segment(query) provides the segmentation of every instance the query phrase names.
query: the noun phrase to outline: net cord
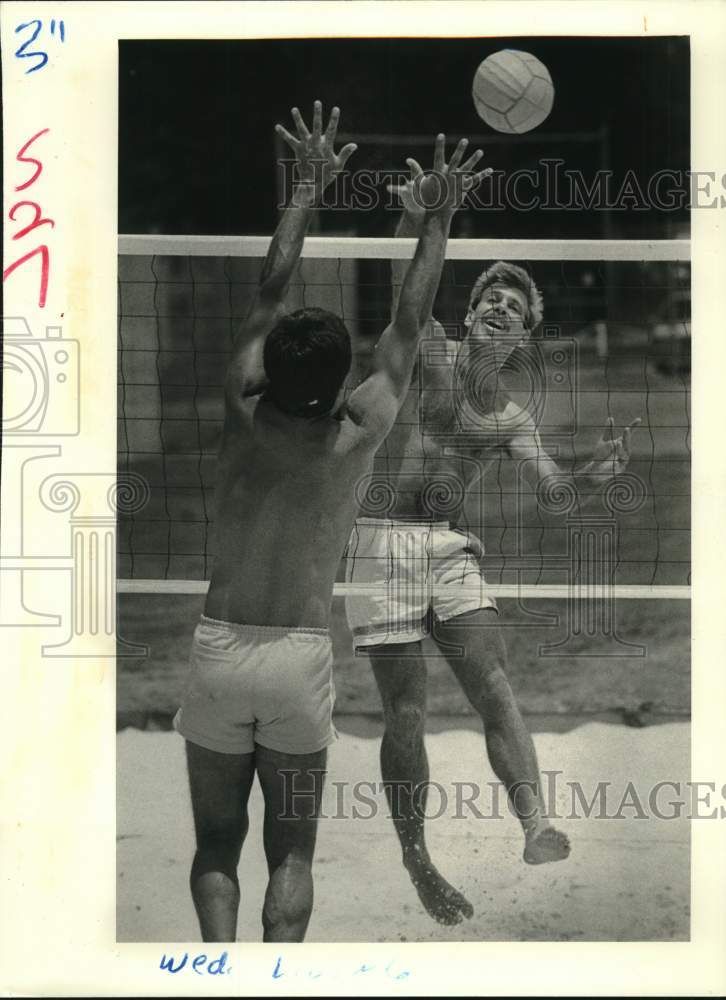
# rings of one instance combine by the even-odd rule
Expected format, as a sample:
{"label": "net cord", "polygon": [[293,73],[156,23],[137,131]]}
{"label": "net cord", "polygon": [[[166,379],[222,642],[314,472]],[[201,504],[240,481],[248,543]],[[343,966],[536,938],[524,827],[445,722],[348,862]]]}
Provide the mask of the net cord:
{"label": "net cord", "polygon": [[[467,587],[457,587],[457,594],[479,597],[483,592],[488,596],[499,598],[599,599],[604,598],[649,600],[653,599],[686,600],[691,599],[691,588],[687,586],[665,585],[626,585],[598,586],[585,583],[580,586],[563,584],[505,585],[497,584]],[[206,594],[209,586],[209,581],[198,580],[122,579],[117,581],[117,592],[126,594],[145,593],[174,594]],[[388,591],[385,586],[344,584],[335,584],[334,597],[385,595]],[[451,588],[442,587],[432,587],[432,596],[448,596]]]}
{"label": "net cord", "polygon": [[[446,260],[494,259],[538,261],[690,261],[690,241],[686,239],[656,240],[584,240],[450,239],[447,246]],[[270,236],[142,235],[123,234],[118,236],[118,254],[125,255],[264,257],[271,241]],[[417,243],[416,239],[307,236],[301,257],[315,259],[412,259]]]}

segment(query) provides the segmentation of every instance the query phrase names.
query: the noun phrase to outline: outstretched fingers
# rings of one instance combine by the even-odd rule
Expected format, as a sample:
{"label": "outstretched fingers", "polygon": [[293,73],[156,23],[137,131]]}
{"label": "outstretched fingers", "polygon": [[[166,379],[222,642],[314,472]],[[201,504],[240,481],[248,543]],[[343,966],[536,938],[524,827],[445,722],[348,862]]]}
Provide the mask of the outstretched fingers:
{"label": "outstretched fingers", "polygon": [[340,118],[340,109],[336,105],[332,110],[328,124],[325,133],[325,139],[330,148],[334,145]]}
{"label": "outstretched fingers", "polygon": [[484,154],[482,150],[478,148],[459,168],[461,172],[471,172]]}
{"label": "outstretched fingers", "polygon": [[625,427],[622,438],[622,451],[627,458],[630,458],[631,448],[631,438],[632,430],[639,426],[642,422],[640,418],[636,418],[632,423]]}
{"label": "outstretched fingers", "polygon": [[347,161],[350,157],[357,149],[357,144],[353,143],[347,143],[340,151],[338,155],[338,165],[339,169],[343,169]]}
{"label": "outstretched fingers", "polygon": [[459,165],[468,145],[468,139],[462,138],[459,142],[449,162],[448,167],[444,167],[449,171],[453,171],[459,168]]}
{"label": "outstretched fingers", "polygon": [[313,129],[312,134],[313,138],[319,138],[322,133],[322,103],[318,100],[314,101],[313,118]]}
{"label": "outstretched fingers", "polygon": [[300,140],[296,138],[283,126],[279,123],[275,125],[275,130],[280,137],[296,152],[300,149],[301,145]]}
{"label": "outstretched fingers", "polygon": [[615,421],[613,417],[608,417],[602,437],[601,442],[604,446],[609,447],[611,452],[616,454],[620,457],[629,457],[631,449],[631,439],[632,431],[642,423],[642,419],[638,417],[624,428],[622,436],[615,437]]}
{"label": "outstretched fingers", "polygon": [[433,168],[437,173],[443,173],[445,165],[445,134],[439,133],[436,138],[435,142]]}
{"label": "outstretched fingers", "polygon": [[291,110],[292,117],[298,132],[299,139],[304,141],[311,139],[311,134],[304,121],[298,108],[294,106]]}
{"label": "outstretched fingers", "polygon": [[641,418],[637,418],[629,424],[624,430],[623,435],[623,445],[629,458],[631,451],[631,437],[632,431],[638,427],[642,422]]}
{"label": "outstretched fingers", "polygon": [[594,457],[594,462],[606,463],[611,462],[613,467],[611,471],[615,474],[624,470],[630,460],[631,452],[631,439],[632,431],[642,423],[641,418],[637,418],[625,427],[621,436],[616,436],[615,429],[615,421],[614,417],[607,417],[604,430],[596,446]]}
{"label": "outstretched fingers", "polygon": [[407,158],[405,162],[408,166],[411,172],[411,179],[413,180],[424,173],[424,171],[420,164],[415,159],[411,158]]}
{"label": "outstretched fingers", "polygon": [[492,175],[492,168],[488,167],[483,170],[476,173],[465,176],[464,181],[464,188],[467,192],[477,187],[485,177]]}

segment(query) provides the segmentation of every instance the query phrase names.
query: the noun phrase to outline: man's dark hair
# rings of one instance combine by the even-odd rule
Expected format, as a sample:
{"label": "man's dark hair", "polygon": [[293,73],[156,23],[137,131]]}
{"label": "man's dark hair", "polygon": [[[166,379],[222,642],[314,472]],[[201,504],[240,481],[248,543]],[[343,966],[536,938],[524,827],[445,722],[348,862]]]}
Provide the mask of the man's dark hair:
{"label": "man's dark hair", "polygon": [[349,333],[343,321],[333,313],[319,308],[305,308],[285,315],[270,332],[265,342],[263,360],[269,384],[265,394],[281,409],[296,416],[319,416],[331,410],[351,364],[351,345]]}

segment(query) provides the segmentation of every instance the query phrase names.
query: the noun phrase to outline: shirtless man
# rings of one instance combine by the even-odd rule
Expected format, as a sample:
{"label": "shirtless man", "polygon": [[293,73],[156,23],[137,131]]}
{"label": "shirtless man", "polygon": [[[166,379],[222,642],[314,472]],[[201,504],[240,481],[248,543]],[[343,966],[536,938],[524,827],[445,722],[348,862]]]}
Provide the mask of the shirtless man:
{"label": "shirtless man", "polygon": [[226,382],[226,408],[217,484],[219,551],[202,618],[194,634],[189,685],[175,725],[185,739],[197,845],[189,882],[204,941],[234,941],[240,893],[236,869],[247,828],[247,803],[255,772],[259,778],[265,802],[264,841],[269,877],[262,915],[265,941],[302,941],[313,905],[312,863],[327,747],[335,737],[333,725],[332,649],[327,625],[336,573],[355,515],[355,488],[392,425],[408,389],[419,335],[421,310],[430,311],[440,276],[452,214],[481,175],[471,173],[480,152],[462,164],[466,143],[463,139],[446,166],[442,134],[436,140],[434,169],[453,178],[443,203],[425,215],[415,256],[407,271],[394,317],[380,339],[370,375],[343,404],[343,385],[352,360],[349,335],[340,317],[316,308],[287,313],[283,302],[314,209],[325,186],[343,169],[355,145],[333,152],[339,112],[335,107],[323,132],[321,102],[315,102],[312,133],[295,107],[292,112],[298,136],[275,127],[297,156],[297,183],[270,245],[250,312],[236,339]]}
{"label": "shirtless man", "polygon": [[[424,837],[425,790],[429,775],[425,745],[426,671],[421,642],[432,621],[431,635],[483,724],[490,765],[508,790],[512,808],[524,829],[524,860],[533,865],[567,858],[569,840],[548,823],[541,796],[537,757],[508,681],[506,654],[495,601],[489,596],[480,570],[481,543],[458,527],[467,493],[477,484],[488,463],[504,454],[519,462],[535,485],[554,475],[561,482],[564,474],[543,449],[533,418],[506,394],[501,369],[516,347],[524,344],[542,316],[542,297],[525,270],[499,261],[481,276],[472,290],[465,322],[468,333],[460,346],[446,340],[442,329],[422,307],[420,323],[430,328],[421,355],[435,346],[439,364],[419,364],[393,430],[376,455],[368,493],[347,548],[346,582],[380,586],[382,593],[347,596],[346,609],[356,648],[369,654],[383,704],[385,729],[381,747],[381,769],[405,866],[425,908],[439,922],[452,925],[473,914],[470,902],[444,879],[430,859]],[[615,441],[610,420],[591,463],[577,473],[577,483],[590,493],[626,467],[630,452],[630,427]],[[421,167],[409,160],[412,172],[410,181],[394,189],[405,207],[396,235],[418,237],[426,213],[416,193]],[[466,435],[465,460],[450,446],[455,435]],[[401,278],[400,265],[393,261],[394,304]]]}

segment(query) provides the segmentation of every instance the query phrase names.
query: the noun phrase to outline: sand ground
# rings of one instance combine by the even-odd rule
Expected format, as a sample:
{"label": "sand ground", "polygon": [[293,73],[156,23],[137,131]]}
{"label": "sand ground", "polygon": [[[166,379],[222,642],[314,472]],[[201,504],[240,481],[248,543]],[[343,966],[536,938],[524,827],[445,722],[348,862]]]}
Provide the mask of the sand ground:
{"label": "sand ground", "polygon": [[[448,728],[439,721],[427,739],[432,777],[444,791],[430,790],[429,813],[444,812],[428,823],[428,845],[444,876],[468,895],[476,914],[456,928],[442,928],[426,915],[401,865],[395,833],[381,794],[364,790],[378,808],[373,818],[332,818],[353,806],[352,783],[380,780],[378,762],[379,734],[359,735],[371,726],[354,726],[331,747],[325,799],[315,863],[316,902],[307,937],[309,942],[555,940],[688,940],[691,865],[688,819],[658,819],[649,804],[649,794],[658,781],[687,782],[689,775],[689,723],[675,722],[638,729],[590,721],[568,732],[537,732],[535,740],[542,770],[562,771],[555,783],[559,825],[570,836],[574,850],[566,862],[534,868],[522,863],[520,827],[502,804],[498,812],[485,782],[496,781],[485,758],[483,737],[472,729]],[[117,940],[175,942],[200,940],[187,882],[193,848],[193,830],[186,782],[183,741],[175,733],[125,730],[118,734],[118,859]],[[260,911],[267,877],[261,840],[262,798],[256,782],[250,800],[250,830],[239,867],[242,896],[238,933],[239,941],[261,941]],[[608,782],[604,811],[609,817],[572,818],[572,791],[567,782],[579,782],[589,800],[600,782]],[[486,818],[479,818],[460,802],[457,810],[455,782],[473,782],[482,789],[475,803]],[[648,818],[636,818],[637,807],[623,803],[630,780]],[[669,812],[668,802],[679,797],[666,787],[658,795],[661,813]],[[359,812],[366,816],[376,807],[358,802]]]}

